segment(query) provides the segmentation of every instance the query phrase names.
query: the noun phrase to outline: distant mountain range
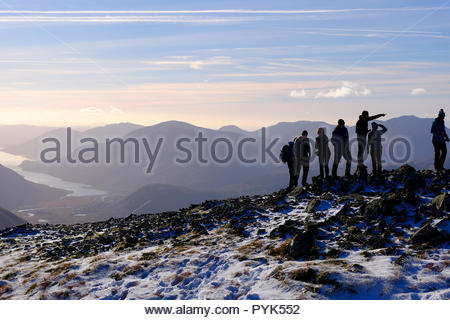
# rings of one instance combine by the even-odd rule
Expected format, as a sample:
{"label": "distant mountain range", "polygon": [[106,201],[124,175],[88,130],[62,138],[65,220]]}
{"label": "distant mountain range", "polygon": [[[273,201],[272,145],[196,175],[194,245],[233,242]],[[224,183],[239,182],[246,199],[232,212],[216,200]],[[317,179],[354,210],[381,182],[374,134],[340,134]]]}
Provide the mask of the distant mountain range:
{"label": "distant mountain range", "polygon": [[[170,121],[147,127],[138,127],[135,131],[136,125],[126,124],[119,128],[113,125],[94,129],[84,133],[74,132],[74,141],[91,133],[93,138],[102,137],[147,138],[154,144],[159,137],[164,138],[164,146],[158,156],[156,165],[151,175],[144,174],[148,163],[135,164],[85,165],[78,166],[66,163],[59,165],[45,165],[39,162],[24,162],[22,166],[24,170],[42,172],[56,176],[66,180],[83,183],[118,194],[126,194],[130,191],[149,184],[166,184],[186,187],[202,191],[223,192],[226,196],[231,189],[237,195],[242,192],[250,193],[257,192],[271,192],[282,186],[287,179],[287,171],[285,166],[270,159],[266,164],[246,164],[234,159],[225,165],[215,164],[204,164],[197,161],[182,165],[175,163],[175,159],[185,156],[174,146],[178,137],[188,137],[193,140],[200,131],[209,142],[204,151],[207,157],[212,140],[219,138],[226,138],[235,143],[244,137],[255,138],[261,145],[261,130],[247,132],[235,126],[228,126],[215,130],[197,127],[184,122]],[[433,119],[425,119],[412,116],[405,116],[379,122],[385,124],[389,130],[385,138],[403,137],[411,142],[412,146],[409,164],[419,168],[431,168],[433,164],[433,148],[431,142],[430,128]],[[267,128],[267,142],[274,138],[279,138],[278,142],[272,150],[277,158],[282,146],[305,130],[309,131],[309,137],[314,140],[318,127],[325,127],[330,137],[335,125],[322,122],[299,121],[297,122],[282,122]],[[23,155],[29,155],[29,151],[37,144],[36,139],[22,145],[6,149],[7,152]],[[260,146],[249,144],[245,150],[247,158],[260,157]],[[271,184],[269,188],[257,181],[264,177],[270,176],[277,182]],[[311,163],[311,175],[317,174],[317,163]],[[398,167],[399,163],[385,163],[385,168]],[[194,141],[191,146],[195,156],[198,151]],[[354,138],[354,127],[348,126],[350,135]],[[356,159],[356,143],[351,148]],[[101,145],[100,150],[104,158],[104,149]],[[113,158],[117,159],[120,155],[116,152]],[[50,133],[58,136],[61,131]],[[131,148],[127,154],[134,154]],[[389,149],[385,148],[384,153],[388,153]]]}
{"label": "distant mountain range", "polygon": [[0,128],[0,148],[5,148],[22,144],[36,137],[46,133],[54,129],[54,128],[43,126],[17,125],[2,125]]}
{"label": "distant mountain range", "polygon": [[[66,138],[67,128],[55,128],[57,129],[48,130],[25,141],[7,147],[2,151],[9,153],[26,157],[32,160],[39,160],[41,151],[47,146],[41,142],[46,138],[57,138],[61,143],[61,150],[67,150]],[[80,139],[87,138],[94,138],[98,140],[103,140],[108,137],[121,137],[144,126],[128,123],[118,123],[94,128],[84,131],[76,130],[72,128],[71,132],[72,136],[72,149],[76,149],[80,147]]]}

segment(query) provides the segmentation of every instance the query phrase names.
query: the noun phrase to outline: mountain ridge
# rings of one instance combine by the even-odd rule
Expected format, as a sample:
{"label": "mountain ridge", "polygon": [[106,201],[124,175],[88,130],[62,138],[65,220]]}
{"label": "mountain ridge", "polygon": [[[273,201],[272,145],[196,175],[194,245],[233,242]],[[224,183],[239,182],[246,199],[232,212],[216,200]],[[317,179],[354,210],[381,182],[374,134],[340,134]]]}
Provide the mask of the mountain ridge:
{"label": "mountain ridge", "polygon": [[68,191],[49,187],[45,185],[35,183],[27,180],[14,171],[0,164],[0,178],[1,182],[0,187],[0,204],[6,209],[11,210],[19,208],[26,205],[33,205],[45,201],[57,199],[70,193]]}
{"label": "mountain ridge", "polygon": [[[245,181],[257,181],[259,176],[268,175],[275,175],[284,176],[287,182],[287,170],[280,164],[270,162],[265,165],[255,165],[251,166],[236,162],[227,164],[227,166],[217,165],[206,166],[195,162],[195,159],[185,166],[178,165],[173,161],[181,154],[174,146],[177,138],[188,137],[194,141],[198,132],[203,132],[209,142],[218,137],[224,137],[233,142],[245,136],[240,133],[202,128],[184,122],[174,121],[168,121],[153,126],[145,127],[131,132],[123,138],[140,138],[145,137],[153,140],[163,136],[166,142],[162,149],[152,175],[146,175],[144,165],[106,166],[82,166],[64,165],[44,166],[37,162],[25,162],[21,165],[24,170],[41,172],[56,176],[65,180],[91,185],[99,189],[121,194],[125,194],[127,190],[134,189],[150,184],[164,184],[177,185],[204,191],[218,191],[235,187],[238,191],[248,190],[249,194],[262,191],[267,192],[273,191],[282,187],[281,179],[277,179],[278,183],[264,190],[265,185],[256,185],[252,188],[245,185]],[[387,137],[405,137],[408,143],[412,143],[411,158],[408,163],[419,168],[426,169],[431,168],[433,164],[431,137],[429,133],[433,119],[418,118],[414,116],[404,116],[379,122],[388,125]],[[273,150],[276,154],[286,142],[300,135],[302,130],[307,129],[312,140],[318,127],[326,127],[329,137],[335,125],[322,122],[299,121],[297,122],[282,122],[266,128],[267,140],[274,138],[280,138]],[[248,132],[247,136],[261,142],[260,131]],[[257,146],[249,146],[248,156],[258,156]],[[317,174],[317,166],[311,163],[311,175]],[[348,126],[351,138],[355,138],[354,127]],[[387,169],[395,167],[399,163],[385,163]],[[356,144],[352,143],[352,153],[356,159]],[[384,154],[388,154],[390,149],[386,148]],[[193,144],[194,155],[197,150]]]}
{"label": "mountain ridge", "polygon": [[21,225],[27,224],[27,221],[22,218],[17,216],[11,212],[1,207],[0,208],[0,230]]}

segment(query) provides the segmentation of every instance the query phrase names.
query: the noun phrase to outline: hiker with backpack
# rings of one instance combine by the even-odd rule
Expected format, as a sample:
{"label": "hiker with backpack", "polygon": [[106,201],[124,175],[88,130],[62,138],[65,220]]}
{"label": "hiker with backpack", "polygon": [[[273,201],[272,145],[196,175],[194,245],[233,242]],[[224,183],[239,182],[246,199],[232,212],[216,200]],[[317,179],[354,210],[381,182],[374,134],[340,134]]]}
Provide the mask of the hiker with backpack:
{"label": "hiker with backpack", "polygon": [[307,177],[308,177],[311,152],[310,142],[308,138],[308,131],[304,130],[301,137],[296,138],[294,141],[294,160],[295,174],[294,178],[297,183],[301,172],[303,169],[302,181],[302,185],[305,186],[307,185]]}
{"label": "hiker with backpack", "polygon": [[315,144],[316,153],[319,159],[320,175],[321,179],[329,177],[329,161],[331,156],[331,152],[329,146],[329,140],[326,134],[326,128],[319,128],[317,134],[319,135],[316,137]]}
{"label": "hiker with backpack", "polygon": [[[382,154],[382,135],[387,132],[387,128],[381,124],[378,124],[374,122],[371,124],[372,128],[368,135],[368,150],[371,156],[372,162],[372,174],[382,173],[382,160],[381,162]],[[378,130],[378,127],[381,127],[381,130]]]}
{"label": "hiker with backpack", "polygon": [[450,141],[448,136],[446,132],[445,121],[444,122],[445,117],[445,113],[443,109],[440,109],[438,116],[434,121],[432,125],[431,132],[433,136],[432,140],[435,152],[435,160],[434,162],[435,170],[438,171],[444,170],[444,164],[446,159],[447,153],[447,149],[446,142]]}
{"label": "hiker with backpack", "polygon": [[343,119],[339,119],[338,124],[334,130],[333,129],[331,141],[333,145],[334,149],[334,158],[332,170],[332,176],[337,179],[337,172],[340,161],[343,156],[346,161],[345,177],[350,177],[350,174],[352,158],[349,146],[349,134],[347,129],[345,126],[345,122]]}
{"label": "hiker with backpack", "polygon": [[366,148],[367,142],[367,136],[369,132],[368,126],[368,122],[376,119],[382,117],[386,116],[386,114],[378,114],[374,116],[369,116],[369,111],[363,111],[358,120],[356,124],[356,129],[355,131],[357,135],[358,145],[358,168],[364,164],[364,153]]}
{"label": "hiker with backpack", "polygon": [[297,177],[295,176],[294,149],[294,142],[290,141],[288,144],[284,145],[280,153],[280,158],[282,162],[287,164],[288,165],[289,175],[290,176],[289,181],[289,185],[288,189],[290,190],[298,186],[298,175]]}

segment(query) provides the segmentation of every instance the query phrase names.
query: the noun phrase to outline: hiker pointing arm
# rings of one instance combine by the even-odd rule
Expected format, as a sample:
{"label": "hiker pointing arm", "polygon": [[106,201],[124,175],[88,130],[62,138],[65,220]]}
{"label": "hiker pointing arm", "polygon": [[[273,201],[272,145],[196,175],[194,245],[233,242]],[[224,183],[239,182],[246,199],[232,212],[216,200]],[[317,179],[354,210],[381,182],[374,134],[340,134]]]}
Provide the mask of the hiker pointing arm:
{"label": "hiker pointing arm", "polygon": [[368,117],[368,121],[371,121],[379,118],[382,117],[386,116],[386,114],[379,114],[372,116]]}

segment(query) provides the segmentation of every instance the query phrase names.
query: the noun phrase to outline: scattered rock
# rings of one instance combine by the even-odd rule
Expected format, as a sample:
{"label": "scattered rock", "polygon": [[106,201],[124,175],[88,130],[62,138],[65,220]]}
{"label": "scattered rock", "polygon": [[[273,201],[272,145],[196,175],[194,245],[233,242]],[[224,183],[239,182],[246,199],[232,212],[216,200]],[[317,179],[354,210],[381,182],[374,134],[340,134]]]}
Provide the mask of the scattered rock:
{"label": "scattered rock", "polygon": [[313,231],[305,231],[307,232],[302,232],[297,234],[293,239],[291,242],[290,248],[289,250],[289,254],[292,258],[297,259],[304,257],[310,254],[313,247],[315,243],[315,239]]}
{"label": "scattered rock", "polygon": [[450,211],[450,194],[448,193],[443,193],[439,195],[432,199],[431,204],[432,207],[437,210],[444,211]]}
{"label": "scattered rock", "polygon": [[310,201],[309,202],[307,206],[305,211],[308,213],[314,213],[316,211],[316,207],[321,203],[321,200],[317,198],[315,198]]}
{"label": "scattered rock", "polygon": [[404,189],[414,192],[421,188],[425,188],[426,186],[426,181],[424,177],[414,171],[407,175],[405,175],[402,182],[404,183]]}
{"label": "scattered rock", "polygon": [[297,187],[288,193],[288,196],[295,197],[293,198],[298,198],[306,194],[308,192],[302,187]]}
{"label": "scattered rock", "polygon": [[271,231],[269,237],[272,239],[280,238],[284,239],[290,237],[292,237],[297,234],[299,230],[296,226],[296,224],[291,221],[286,221],[284,224],[277,227]]}
{"label": "scattered rock", "polygon": [[432,240],[440,238],[440,233],[438,229],[434,227],[429,223],[428,223],[422,227],[413,234],[408,241],[409,242],[416,244],[420,244],[432,241]]}
{"label": "scattered rock", "polygon": [[382,198],[373,200],[366,205],[360,207],[360,213],[367,218],[376,219],[380,216],[388,216],[395,215],[397,211],[395,208],[395,200],[391,198],[389,193],[386,198]]}

